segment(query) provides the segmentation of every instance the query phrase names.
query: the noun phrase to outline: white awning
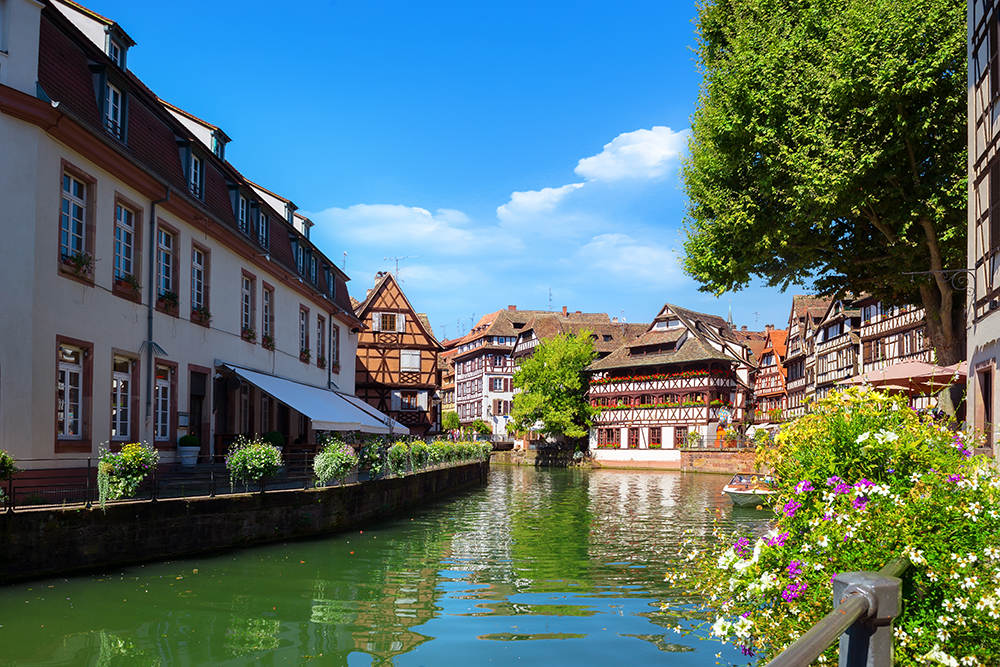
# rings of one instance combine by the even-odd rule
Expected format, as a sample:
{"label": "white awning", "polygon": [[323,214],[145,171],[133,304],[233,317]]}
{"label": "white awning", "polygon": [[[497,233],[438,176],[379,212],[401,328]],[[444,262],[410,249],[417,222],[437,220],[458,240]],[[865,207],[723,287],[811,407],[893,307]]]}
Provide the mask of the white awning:
{"label": "white awning", "polygon": [[388,434],[392,423],[392,433],[409,434],[408,429],[354,396],[313,386],[228,364],[223,364],[238,375],[271,396],[308,417],[316,430],[344,431],[359,431],[367,433]]}

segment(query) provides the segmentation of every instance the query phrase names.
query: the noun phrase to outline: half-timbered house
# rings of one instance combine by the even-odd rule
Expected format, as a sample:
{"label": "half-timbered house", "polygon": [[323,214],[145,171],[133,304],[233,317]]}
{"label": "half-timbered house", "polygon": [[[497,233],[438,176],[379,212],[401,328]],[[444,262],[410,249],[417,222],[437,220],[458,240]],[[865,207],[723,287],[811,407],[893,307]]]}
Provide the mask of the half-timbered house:
{"label": "half-timbered house", "polygon": [[366,326],[358,335],[355,387],[359,398],[407,427],[412,435],[423,435],[440,432],[440,418],[437,392],[440,386],[438,359],[442,346],[434,336],[426,315],[415,311],[391,273],[378,272],[374,286],[355,308],[355,314]]}
{"label": "half-timbered house", "polygon": [[895,306],[887,304],[873,297],[866,297],[858,301],[857,305],[861,310],[861,328],[860,335],[862,351],[861,373],[882,369],[895,364],[907,361],[921,361],[929,363],[933,361],[932,351],[925,338],[924,308],[911,305]]}
{"label": "half-timbered house", "polygon": [[755,418],[756,422],[781,421],[787,406],[786,369],[784,362],[787,349],[787,331],[774,328],[768,324],[764,347],[761,353],[754,385],[754,389],[756,413]]}
{"label": "half-timbered house", "polygon": [[972,274],[967,306],[967,348],[968,370],[967,411],[969,424],[987,436],[987,444],[993,446],[1000,434],[996,417],[1000,411],[1000,393],[997,389],[997,367],[1000,362],[1000,151],[996,150],[1000,126],[995,117],[1000,104],[1000,31],[1000,6],[990,0],[969,0],[967,13],[969,38],[968,81],[969,193],[967,270]]}
{"label": "half-timbered house", "polygon": [[859,374],[861,365],[860,340],[861,309],[857,307],[855,299],[847,296],[832,301],[817,329],[815,336],[816,399],[821,399],[827,396],[839,382]]}
{"label": "half-timbered house", "polygon": [[589,399],[599,412],[594,418],[590,438],[590,448],[599,459],[618,460],[613,450],[636,449],[674,449],[685,446],[690,436],[703,443],[715,444],[719,425],[744,422],[755,369],[752,353],[736,338],[725,319],[666,304],[643,334],[588,367],[591,374]]}
{"label": "half-timbered house", "polygon": [[793,419],[805,413],[807,403],[815,394],[815,335],[817,327],[827,310],[832,300],[827,298],[804,295],[794,295],[789,318],[785,360],[787,397],[786,402],[786,416]]}

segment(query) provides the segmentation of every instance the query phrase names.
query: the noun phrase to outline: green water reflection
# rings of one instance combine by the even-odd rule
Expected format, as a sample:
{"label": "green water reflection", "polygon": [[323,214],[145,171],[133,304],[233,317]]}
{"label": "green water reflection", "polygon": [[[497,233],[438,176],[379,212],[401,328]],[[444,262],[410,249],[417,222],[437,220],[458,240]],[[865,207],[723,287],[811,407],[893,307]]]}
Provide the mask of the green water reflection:
{"label": "green water reflection", "polygon": [[714,666],[720,646],[668,632],[658,603],[674,594],[663,581],[686,527],[706,536],[717,511],[724,521],[757,525],[768,519],[764,512],[735,512],[719,490],[725,480],[718,476],[649,472],[552,470],[494,466],[488,484],[357,531],[320,540],[274,545],[210,557],[138,566],[94,576],[34,582],[0,589],[0,665],[171,665],[394,665],[405,667],[444,665],[607,665],[635,659],[673,665]]}

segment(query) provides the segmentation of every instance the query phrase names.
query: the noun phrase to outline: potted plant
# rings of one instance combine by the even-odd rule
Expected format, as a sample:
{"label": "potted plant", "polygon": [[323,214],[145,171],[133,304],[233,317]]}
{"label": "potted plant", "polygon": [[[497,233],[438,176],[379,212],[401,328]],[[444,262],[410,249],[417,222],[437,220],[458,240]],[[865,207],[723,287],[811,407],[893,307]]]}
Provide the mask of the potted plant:
{"label": "potted plant", "polygon": [[131,296],[136,297],[141,296],[141,285],[138,279],[133,274],[123,274],[115,276],[115,282],[117,286],[131,293]]}
{"label": "potted plant", "polygon": [[257,338],[255,327],[251,326],[243,326],[241,333],[242,338],[248,342],[255,343]]}
{"label": "potted plant", "polygon": [[192,309],[191,317],[192,321],[206,327],[209,326],[212,320],[212,316],[208,308],[204,306],[202,306]]}
{"label": "potted plant", "polygon": [[190,435],[184,435],[179,439],[177,448],[180,459],[180,463],[182,467],[195,467],[198,457],[200,453],[200,442],[197,437]]}
{"label": "potted plant", "polygon": [[300,361],[305,363],[309,363],[311,359],[311,352],[308,348],[300,349]]}
{"label": "potted plant", "polygon": [[691,431],[686,435],[685,439],[685,443],[686,447],[691,448],[696,448],[700,446],[701,442],[701,435],[696,431]]}
{"label": "potted plant", "polygon": [[258,481],[262,493],[264,489],[263,478],[275,475],[282,465],[282,454],[276,447],[265,442],[258,435],[250,439],[240,435],[230,449],[225,460],[230,477],[231,490],[237,481],[241,481],[246,488],[253,481]]}
{"label": "potted plant", "polygon": [[[19,470],[16,465],[15,460],[8,452],[0,449],[0,481],[6,481],[11,479]],[[6,502],[6,494],[5,489],[0,488],[0,503]]]}
{"label": "potted plant", "polygon": [[94,261],[94,258],[88,253],[81,251],[73,254],[63,256],[63,262],[70,267],[74,275],[81,278],[91,278],[91,273]]}
{"label": "potted plant", "polygon": [[274,351],[275,347],[275,340],[273,334],[264,334],[262,338],[262,346],[266,349],[270,351]]}
{"label": "potted plant", "polygon": [[324,448],[317,454],[313,462],[313,468],[317,481],[317,486],[325,485],[332,480],[342,484],[358,463],[359,458],[353,447],[337,440],[326,440]]}
{"label": "potted plant", "polygon": [[330,365],[331,370],[335,373],[339,373],[341,369],[341,365],[339,361],[332,361]]}
{"label": "potted plant", "polygon": [[103,509],[107,500],[134,496],[144,478],[155,469],[158,461],[158,454],[153,448],[140,443],[130,443],[123,446],[122,450],[116,453],[106,449],[102,449],[98,465],[97,479],[100,504]]}
{"label": "potted plant", "polygon": [[179,296],[174,291],[163,291],[158,298],[158,302],[167,313],[171,314],[175,314],[179,306]]}
{"label": "potted plant", "polygon": [[320,355],[317,359],[317,366],[321,369],[325,369],[326,367],[326,360],[325,356]]}

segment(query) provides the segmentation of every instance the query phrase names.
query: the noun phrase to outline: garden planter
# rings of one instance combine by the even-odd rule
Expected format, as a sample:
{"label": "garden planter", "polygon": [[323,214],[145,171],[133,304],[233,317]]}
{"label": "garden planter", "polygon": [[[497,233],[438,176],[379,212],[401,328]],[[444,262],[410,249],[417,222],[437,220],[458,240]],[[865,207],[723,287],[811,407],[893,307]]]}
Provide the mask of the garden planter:
{"label": "garden planter", "polygon": [[187,468],[194,467],[197,463],[198,458],[200,454],[200,447],[186,447],[178,446],[177,449],[179,456],[181,466]]}

